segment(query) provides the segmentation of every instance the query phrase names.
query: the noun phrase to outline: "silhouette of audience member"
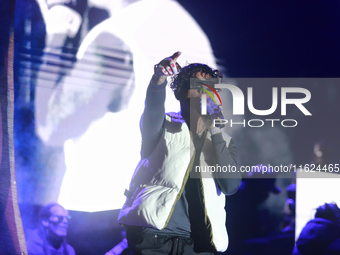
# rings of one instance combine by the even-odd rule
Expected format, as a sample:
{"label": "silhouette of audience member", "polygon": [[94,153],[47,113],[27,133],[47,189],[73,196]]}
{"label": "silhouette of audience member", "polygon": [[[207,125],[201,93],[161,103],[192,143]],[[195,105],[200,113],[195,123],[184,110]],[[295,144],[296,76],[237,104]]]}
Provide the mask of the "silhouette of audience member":
{"label": "silhouette of audience member", "polygon": [[309,221],[302,230],[294,248],[293,255],[333,255],[340,254],[340,210],[336,203],[326,203],[323,205],[318,207],[315,214],[315,218]]}
{"label": "silhouette of audience member", "polygon": [[325,139],[323,139],[316,143],[315,144],[313,150],[313,157],[314,157],[311,163],[318,165],[320,164],[322,168],[325,164],[332,164],[336,163],[335,160],[335,147],[332,142],[329,141]]}
{"label": "silhouette of audience member", "polygon": [[[273,222],[271,221],[270,212],[265,208],[261,207],[265,200],[269,197],[270,193],[277,194],[281,192],[280,188],[275,185],[276,180],[276,176],[272,169],[268,167],[260,165],[253,166],[253,172],[250,172],[247,177],[243,179],[238,192],[232,196],[227,198],[228,201],[227,206],[227,225],[230,241],[229,247],[225,254],[237,255],[238,254],[243,254],[245,240],[252,238],[258,238],[267,236],[273,231]],[[263,172],[263,168],[267,168],[267,172]]]}
{"label": "silhouette of audience member", "polygon": [[[284,219],[283,225],[281,228],[281,224],[276,223],[268,220],[271,227],[266,229],[271,229],[270,233],[269,230],[264,237],[247,239],[242,243],[242,247],[241,254],[252,255],[286,255],[291,254],[294,248],[295,242],[295,204],[296,184],[290,184],[286,189],[287,194],[286,199],[284,206]],[[261,227],[268,225],[262,223]],[[278,229],[279,224],[281,229]],[[276,227],[277,231],[274,231]]]}
{"label": "silhouette of audience member", "polygon": [[295,219],[296,199],[296,184],[294,183],[295,184],[290,184],[286,189],[287,194],[286,201],[284,209],[284,213],[285,221],[284,226],[281,232],[284,233],[294,233],[295,231]]}
{"label": "silhouette of audience member", "polygon": [[52,203],[44,206],[41,210],[39,214],[39,220],[40,224],[39,228],[34,231],[31,236],[28,237],[27,243],[27,250],[29,255],[75,255],[74,249],[66,242],[66,238],[68,227],[68,222],[70,218],[67,210],[60,205],[56,203]]}

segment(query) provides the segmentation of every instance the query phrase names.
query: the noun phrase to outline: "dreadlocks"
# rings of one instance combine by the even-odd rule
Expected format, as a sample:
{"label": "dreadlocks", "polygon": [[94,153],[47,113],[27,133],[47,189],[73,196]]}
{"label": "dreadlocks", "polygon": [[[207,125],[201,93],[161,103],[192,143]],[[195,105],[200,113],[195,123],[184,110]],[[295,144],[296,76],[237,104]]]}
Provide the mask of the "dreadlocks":
{"label": "dreadlocks", "polygon": [[190,89],[190,78],[196,78],[196,74],[200,72],[205,75],[209,75],[212,78],[222,78],[223,76],[221,72],[216,69],[215,70],[204,64],[197,63],[193,63],[186,66],[182,68],[178,74],[174,76],[172,81],[170,85],[170,88],[174,91],[176,99],[179,100],[184,97],[186,96],[186,91]]}

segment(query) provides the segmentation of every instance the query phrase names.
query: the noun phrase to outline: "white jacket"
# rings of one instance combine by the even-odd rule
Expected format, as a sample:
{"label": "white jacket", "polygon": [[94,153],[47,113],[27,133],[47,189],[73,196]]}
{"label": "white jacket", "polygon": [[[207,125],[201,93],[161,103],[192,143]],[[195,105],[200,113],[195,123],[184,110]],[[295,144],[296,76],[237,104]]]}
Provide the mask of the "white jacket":
{"label": "white jacket", "polygon": [[[155,228],[161,230],[166,226],[170,218],[175,205],[177,201],[180,197],[184,188],[194,161],[195,151],[190,132],[187,126],[181,116],[175,113],[167,114],[164,125],[164,131],[156,147],[150,155],[140,161],[133,175],[129,189],[130,194],[121,210],[118,218],[118,222],[125,225],[140,226]],[[226,220],[225,203],[225,196],[219,189],[217,184],[213,178],[204,176],[205,178],[201,178],[201,182],[203,193],[203,203],[205,207],[206,218],[205,223],[210,230],[211,242],[217,251],[221,252],[226,250],[228,245],[228,237],[225,225]],[[210,135],[208,132],[200,156],[200,166],[210,166],[217,165],[212,154],[213,149]],[[228,147],[231,137],[224,133],[223,137]]]}

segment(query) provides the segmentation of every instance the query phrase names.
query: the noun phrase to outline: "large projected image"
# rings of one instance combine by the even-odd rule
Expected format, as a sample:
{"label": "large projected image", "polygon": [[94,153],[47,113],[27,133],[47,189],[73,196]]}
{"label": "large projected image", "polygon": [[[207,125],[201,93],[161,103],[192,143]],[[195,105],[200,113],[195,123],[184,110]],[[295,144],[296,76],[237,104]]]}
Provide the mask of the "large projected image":
{"label": "large projected image", "polygon": [[[36,70],[36,82],[34,103],[35,131],[42,144],[39,149],[45,159],[41,167],[48,167],[54,178],[40,176],[41,181],[45,182],[45,194],[34,199],[37,204],[58,200],[66,209],[86,211],[95,211],[119,209],[125,200],[124,191],[140,157],[140,141],[139,120],[143,109],[146,90],[153,72],[153,65],[159,61],[159,56],[165,56],[180,49],[183,53],[179,64],[184,65],[188,62],[202,62],[216,67],[209,40],[197,23],[180,4],[175,1],[161,0],[163,1],[138,1],[125,6],[127,2],[108,5],[91,1],[90,6],[105,6],[111,16],[90,29],[84,37],[84,19],[89,24],[94,17],[89,15],[88,11],[79,12],[76,8],[65,6],[49,6],[39,2],[46,25],[46,45],[43,49],[42,62]],[[172,95],[172,91],[168,88],[166,106],[166,111],[179,111],[179,103]],[[171,25],[164,30],[164,24],[153,21],[161,19],[165,11],[177,14]],[[66,17],[65,22],[56,22],[61,17]]]}

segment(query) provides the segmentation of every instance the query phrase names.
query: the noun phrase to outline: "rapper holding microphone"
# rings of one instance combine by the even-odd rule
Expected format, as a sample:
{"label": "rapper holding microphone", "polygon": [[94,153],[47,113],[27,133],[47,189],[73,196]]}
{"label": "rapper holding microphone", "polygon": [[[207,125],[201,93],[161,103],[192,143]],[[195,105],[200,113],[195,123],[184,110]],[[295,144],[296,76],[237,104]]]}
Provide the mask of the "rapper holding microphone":
{"label": "rapper holding microphone", "polygon": [[[236,192],[241,182],[241,176],[239,172],[217,171],[199,171],[211,167],[236,167],[237,148],[230,136],[214,125],[213,119],[223,115],[218,105],[214,105],[208,115],[201,115],[201,97],[209,88],[216,92],[213,86],[223,76],[220,72],[200,63],[190,64],[182,68],[175,62],[182,52],[176,52],[170,57],[164,59],[154,67],[154,73],[146,93],[145,108],[140,123],[142,138],[141,159],[132,177],[129,188],[125,193],[127,198],[118,218],[119,223],[127,227],[127,236],[129,248],[133,254],[214,254],[225,251],[228,246],[228,237],[226,229],[225,195],[230,195]],[[164,107],[166,86],[168,77],[173,78],[170,86],[173,90],[175,96],[180,103],[181,111],[177,113],[165,113]]]}

